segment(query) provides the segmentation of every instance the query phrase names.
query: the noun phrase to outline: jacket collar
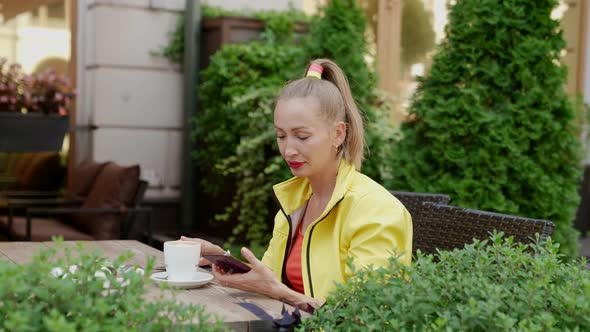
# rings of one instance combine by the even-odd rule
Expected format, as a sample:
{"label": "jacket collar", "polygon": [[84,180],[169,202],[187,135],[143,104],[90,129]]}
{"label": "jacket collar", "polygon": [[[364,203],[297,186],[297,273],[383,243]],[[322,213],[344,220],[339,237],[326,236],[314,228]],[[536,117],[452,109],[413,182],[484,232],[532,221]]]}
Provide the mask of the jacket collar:
{"label": "jacket collar", "polygon": [[[294,177],[286,181],[277,184],[273,186],[273,190],[277,199],[283,210],[288,216],[302,207],[309,199],[312,193],[312,189],[306,177]],[[341,158],[339,166],[335,187],[332,196],[325,209],[320,217],[321,218],[333,208],[342,198],[349,188],[352,182],[353,176],[356,171],[353,165]]]}

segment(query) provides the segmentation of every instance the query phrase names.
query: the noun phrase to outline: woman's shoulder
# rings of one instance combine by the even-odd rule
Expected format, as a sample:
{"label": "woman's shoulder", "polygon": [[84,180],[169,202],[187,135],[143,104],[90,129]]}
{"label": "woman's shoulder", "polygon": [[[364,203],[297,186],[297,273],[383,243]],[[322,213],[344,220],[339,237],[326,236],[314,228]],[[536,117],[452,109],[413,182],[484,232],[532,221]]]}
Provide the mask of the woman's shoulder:
{"label": "woman's shoulder", "polygon": [[348,207],[343,211],[346,213],[345,221],[346,227],[355,230],[367,227],[384,227],[390,230],[397,229],[411,229],[411,216],[403,204],[387,189],[369,177],[357,172],[345,196],[346,203],[342,206]]}
{"label": "woman's shoulder", "polygon": [[350,199],[362,201],[369,201],[378,204],[382,204],[398,208],[403,206],[399,200],[386,188],[365,174],[356,171],[347,193]]}
{"label": "woman's shoulder", "polygon": [[353,180],[351,183],[349,190],[352,193],[363,196],[368,195],[383,196],[387,198],[390,196],[395,198],[385,187],[366,175],[357,171],[354,175]]}

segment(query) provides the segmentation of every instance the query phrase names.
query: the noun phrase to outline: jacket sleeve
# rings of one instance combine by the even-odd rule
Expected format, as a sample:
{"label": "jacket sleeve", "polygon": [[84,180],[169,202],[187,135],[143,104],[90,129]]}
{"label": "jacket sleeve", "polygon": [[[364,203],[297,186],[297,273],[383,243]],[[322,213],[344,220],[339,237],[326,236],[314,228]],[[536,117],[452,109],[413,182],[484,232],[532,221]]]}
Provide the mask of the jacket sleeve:
{"label": "jacket sleeve", "polygon": [[[371,265],[375,268],[388,265],[390,257],[399,256],[399,263],[410,266],[411,261],[412,239],[412,222],[410,214],[402,204],[397,201],[386,200],[377,202],[361,199],[357,205],[352,211],[348,225],[348,256],[352,258],[356,270]],[[347,277],[353,273],[347,265],[345,271]]]}

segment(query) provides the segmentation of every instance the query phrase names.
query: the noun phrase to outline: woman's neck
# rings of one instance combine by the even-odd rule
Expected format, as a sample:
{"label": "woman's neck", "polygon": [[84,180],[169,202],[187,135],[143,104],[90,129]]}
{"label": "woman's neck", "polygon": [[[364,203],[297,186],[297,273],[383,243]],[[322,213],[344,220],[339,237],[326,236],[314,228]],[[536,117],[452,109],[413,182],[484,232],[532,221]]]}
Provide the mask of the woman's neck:
{"label": "woman's neck", "polygon": [[336,180],[338,172],[339,166],[339,161],[336,161],[334,165],[328,166],[324,172],[313,177],[308,177],[309,182],[312,190],[313,199],[317,202],[326,205],[331,198],[336,184]]}

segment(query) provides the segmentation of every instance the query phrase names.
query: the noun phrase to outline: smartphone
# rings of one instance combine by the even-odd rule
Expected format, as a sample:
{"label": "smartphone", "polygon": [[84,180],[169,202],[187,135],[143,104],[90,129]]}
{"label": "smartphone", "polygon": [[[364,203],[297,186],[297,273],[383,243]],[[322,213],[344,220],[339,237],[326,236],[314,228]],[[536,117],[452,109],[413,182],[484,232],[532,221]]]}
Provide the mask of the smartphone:
{"label": "smartphone", "polygon": [[226,254],[218,254],[214,255],[202,255],[202,257],[206,259],[213,264],[217,266],[222,270],[228,273],[245,273],[251,270],[251,268],[243,262],[233,256]]}

